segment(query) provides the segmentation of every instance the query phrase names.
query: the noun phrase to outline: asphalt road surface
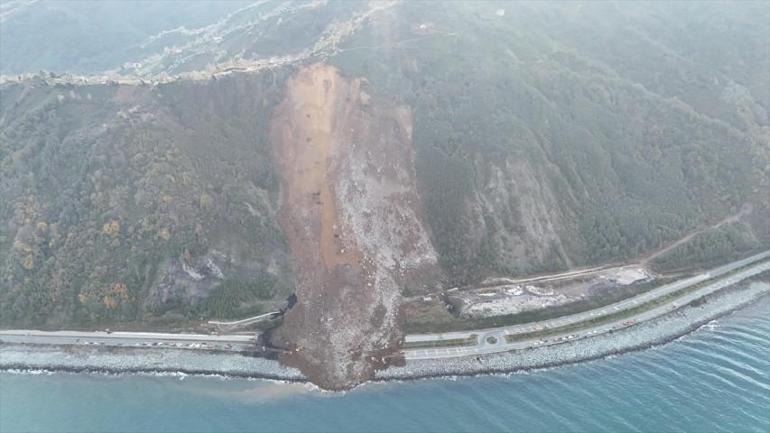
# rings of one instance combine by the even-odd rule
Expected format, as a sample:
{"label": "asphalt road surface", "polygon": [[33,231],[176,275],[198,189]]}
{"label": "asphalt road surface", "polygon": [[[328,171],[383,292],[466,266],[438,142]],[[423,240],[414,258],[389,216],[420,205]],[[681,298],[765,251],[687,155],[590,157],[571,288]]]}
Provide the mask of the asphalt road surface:
{"label": "asphalt road surface", "polygon": [[[770,261],[759,262],[770,257],[770,250],[756,255],[721,266],[703,274],[662,286],[641,294],[604,307],[544,321],[504,327],[437,334],[418,334],[406,336],[406,341],[440,341],[449,339],[468,338],[472,335],[477,335],[477,344],[469,346],[403,350],[407,359],[424,359],[468,356],[527,348],[542,345],[556,344],[618,329],[658,317],[688,303],[752,276],[770,269]],[[100,347],[167,348],[199,350],[243,351],[255,349],[257,333],[220,335],[159,333],[142,332],[68,331],[0,330],[0,342],[23,344],[56,345],[76,345]],[[709,284],[666,304],[640,313],[636,315],[570,333],[552,335],[542,339],[531,339],[508,342],[505,336],[527,333],[576,324],[629,309],[708,280]],[[723,278],[719,277],[748,265],[752,265],[737,273]]]}
{"label": "asphalt road surface", "polygon": [[[692,301],[704,297],[752,276],[770,270],[770,261],[756,263],[770,256],[769,251],[715,269],[710,272],[660,287],[640,295],[600,308],[544,321],[498,328],[437,334],[408,335],[406,341],[438,341],[446,339],[468,338],[473,334],[478,335],[477,344],[468,346],[422,349],[408,349],[404,352],[406,359],[429,359],[476,355],[522,349],[543,345],[552,345],[624,328],[645,321],[653,319],[682,307]],[[559,333],[542,338],[525,339],[507,343],[506,336],[527,333],[576,324],[631,309],[655,299],[711,279],[710,283],[692,292],[674,299],[670,302],[636,314],[576,331]],[[756,264],[731,275],[713,279],[752,263]]]}
{"label": "asphalt road surface", "polygon": [[161,347],[170,348],[207,350],[238,351],[250,350],[255,348],[256,334],[240,335],[175,334],[171,333],[128,332],[114,332],[96,331],[92,332],[70,331],[4,330],[0,330],[0,341],[8,343],[51,345],[71,345],[148,348],[157,348]]}

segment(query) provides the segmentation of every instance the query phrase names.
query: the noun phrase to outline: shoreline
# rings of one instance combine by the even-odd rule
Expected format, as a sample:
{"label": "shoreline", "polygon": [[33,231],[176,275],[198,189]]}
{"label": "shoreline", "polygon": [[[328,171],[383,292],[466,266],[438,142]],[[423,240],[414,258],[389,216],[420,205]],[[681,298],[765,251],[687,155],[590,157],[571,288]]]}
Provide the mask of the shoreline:
{"label": "shoreline", "polygon": [[[392,366],[379,372],[368,382],[378,382],[515,373],[560,367],[643,350],[669,343],[695,331],[711,321],[740,309],[770,294],[770,283],[756,281],[739,283],[724,289],[658,318],[616,331],[609,335],[597,335],[555,345],[474,356],[452,358],[408,360],[404,366]],[[90,349],[59,346],[35,346],[16,344],[0,344],[0,372],[56,372],[117,375],[126,374],[174,374],[196,376],[216,376],[228,378],[268,380],[282,382],[307,383],[306,378],[296,369],[283,366],[274,360],[241,354],[208,352],[202,353],[170,349]]]}
{"label": "shoreline", "polygon": [[[556,368],[604,359],[610,357],[632,353],[662,346],[691,334],[712,321],[731,314],[748,306],[752,303],[770,296],[770,283],[759,283],[755,282],[743,285],[765,285],[749,298],[723,305],[715,305],[727,298],[746,294],[752,289],[731,287],[727,291],[744,293],[719,293],[708,296],[704,304],[696,307],[687,306],[685,311],[676,311],[658,319],[614,332],[611,336],[596,336],[554,346],[511,351],[479,356],[480,361],[476,361],[474,357],[434,360],[419,360],[403,367],[392,367],[382,375],[378,375],[372,382],[383,382],[395,380],[412,380],[448,377],[469,377],[502,374],[511,374]],[[565,358],[536,362],[521,361],[527,354],[535,351],[554,352],[554,348],[562,349],[551,358]],[[609,347],[615,344],[618,337],[629,337],[641,340],[635,344],[622,343],[617,347],[598,348],[587,346],[592,343],[599,343]],[[674,331],[647,338],[639,334],[652,328],[665,328],[673,324]],[[692,310],[711,306],[715,311],[694,321],[686,315],[697,316]],[[490,358],[496,358],[490,361],[504,360],[507,364],[499,366],[489,366]],[[435,372],[436,367],[428,365],[440,363],[441,372]],[[571,349],[584,349],[577,356]],[[477,363],[479,367],[473,366],[473,362]]]}

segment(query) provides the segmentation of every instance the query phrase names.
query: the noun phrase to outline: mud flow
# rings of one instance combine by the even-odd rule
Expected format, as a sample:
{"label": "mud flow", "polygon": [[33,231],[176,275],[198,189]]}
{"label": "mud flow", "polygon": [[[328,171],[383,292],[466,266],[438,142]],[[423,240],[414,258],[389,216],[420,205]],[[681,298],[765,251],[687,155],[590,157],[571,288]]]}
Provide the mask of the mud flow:
{"label": "mud flow", "polygon": [[282,361],[303,371],[311,381],[326,389],[345,389],[366,380],[398,353],[402,334],[399,315],[400,303],[399,288],[406,284],[419,285],[437,276],[436,254],[425,231],[414,178],[413,150],[411,143],[411,114],[408,108],[377,101],[366,93],[366,81],[343,78],[335,68],[324,64],[314,64],[299,71],[288,83],[285,99],[277,110],[272,123],[271,139],[281,175],[281,225],[288,238],[294,258],[298,302],[287,314],[281,327],[271,333],[271,344],[285,350]]}

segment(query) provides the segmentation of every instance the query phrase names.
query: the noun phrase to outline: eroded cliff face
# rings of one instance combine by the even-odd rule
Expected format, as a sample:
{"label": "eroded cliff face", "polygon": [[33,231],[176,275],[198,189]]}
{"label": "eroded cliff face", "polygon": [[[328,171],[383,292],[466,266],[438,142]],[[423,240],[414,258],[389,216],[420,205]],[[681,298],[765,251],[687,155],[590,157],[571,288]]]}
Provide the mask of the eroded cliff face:
{"label": "eroded cliff face", "polygon": [[411,135],[411,114],[409,109],[374,100],[365,92],[366,82],[359,79],[346,79],[333,67],[321,63],[302,68],[288,83],[285,99],[275,112],[270,136],[281,176],[281,202],[280,221],[294,256],[298,303],[286,315],[282,326],[271,335],[271,343],[286,350],[282,358],[285,363],[300,368],[315,384],[328,389],[347,388],[370,378],[375,369],[384,366],[397,350],[402,337],[400,326],[400,289],[406,286],[419,286],[438,277],[437,258],[421,218],[421,207],[416,192]]}
{"label": "eroded cliff face", "polygon": [[475,162],[475,171],[480,174],[474,204],[481,216],[479,223],[488,237],[488,247],[494,252],[496,264],[512,273],[535,269],[546,263],[557,263],[568,268],[573,266],[563,243],[568,237],[563,233],[569,230],[569,218],[564,216],[550,184],[546,178],[535,171],[528,161],[511,158],[493,160],[478,158]]}

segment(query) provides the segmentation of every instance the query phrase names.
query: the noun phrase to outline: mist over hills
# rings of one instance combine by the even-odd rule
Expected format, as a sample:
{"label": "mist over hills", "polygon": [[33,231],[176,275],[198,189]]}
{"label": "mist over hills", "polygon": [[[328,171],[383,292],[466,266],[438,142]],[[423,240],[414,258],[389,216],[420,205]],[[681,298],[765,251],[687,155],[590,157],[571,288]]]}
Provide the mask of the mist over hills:
{"label": "mist over hills", "polygon": [[[291,293],[298,292],[301,308],[334,318],[372,336],[366,347],[390,347],[398,341],[398,298],[477,282],[492,276],[517,276],[640,259],[684,239],[651,263],[658,271],[698,267],[770,244],[770,5],[765,2],[614,2],[445,2],[154,2],[42,2],[4,2],[0,15],[0,140],[0,321],[5,326],[53,326],[131,322],[167,326],[203,319],[240,317],[273,309]],[[347,317],[351,307],[378,319],[366,324]],[[80,75],[107,75],[105,83],[81,84]],[[348,286],[365,294],[358,297],[328,288]],[[281,338],[295,338],[308,328],[296,325]],[[304,315],[307,327],[318,327],[315,316]],[[297,125],[289,132],[280,132],[287,121]]]}

